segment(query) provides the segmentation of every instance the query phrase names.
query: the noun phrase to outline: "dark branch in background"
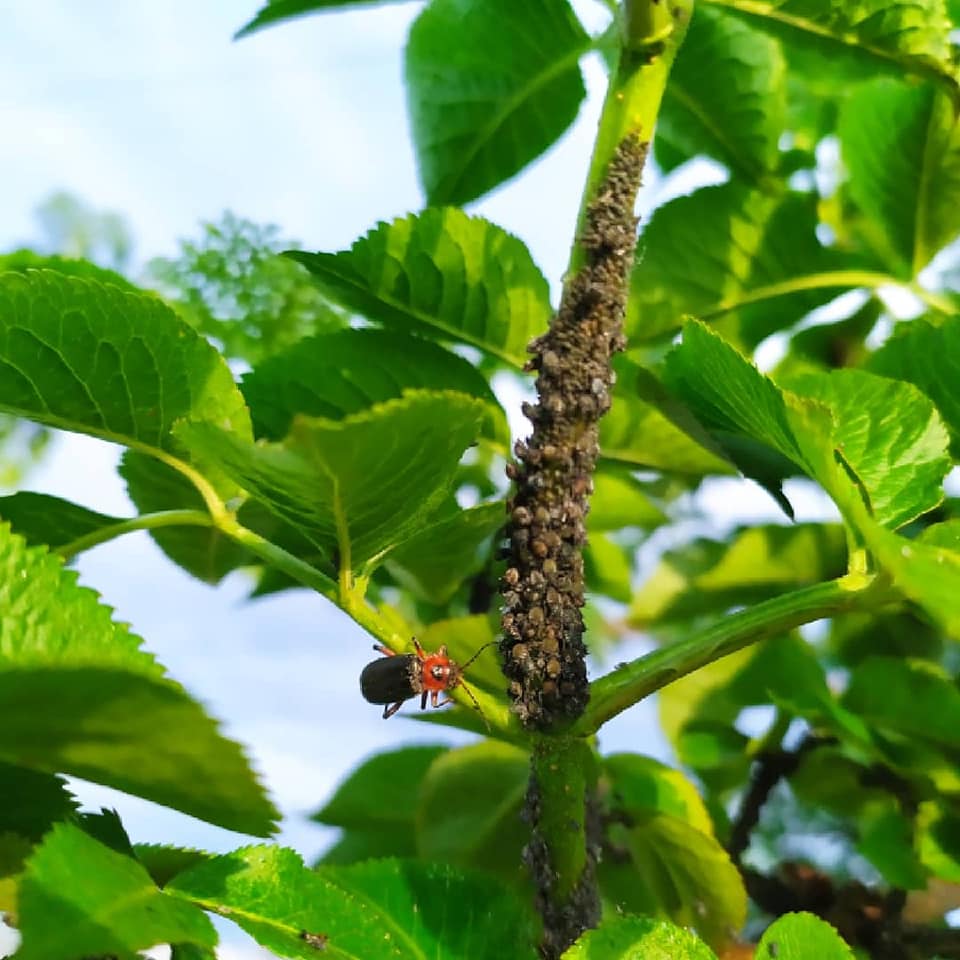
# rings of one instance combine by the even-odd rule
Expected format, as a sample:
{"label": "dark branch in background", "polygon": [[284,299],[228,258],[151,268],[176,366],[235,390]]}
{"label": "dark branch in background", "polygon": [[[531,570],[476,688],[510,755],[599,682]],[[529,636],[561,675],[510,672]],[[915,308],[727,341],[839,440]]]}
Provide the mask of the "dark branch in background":
{"label": "dark branch in background", "polygon": [[[766,875],[742,865],[741,860],[762,810],[774,787],[796,771],[806,754],[818,747],[836,742],[835,738],[809,734],[794,750],[770,750],[759,754],[752,771],[750,782],[732,826],[727,848],[732,860],[740,868],[749,896],[762,911],[776,917],[791,912],[806,911],[821,917],[833,925],[850,946],[866,950],[872,960],[924,960],[936,956],[951,960],[960,960],[960,929],[912,924],[903,920],[906,892],[896,889],[881,892],[854,880],[838,886],[829,875],[808,865],[789,862],[781,864],[776,874]],[[864,786],[880,787],[895,796],[906,816],[916,815],[917,802],[909,783],[888,768],[876,765],[864,771],[861,781]]]}
{"label": "dark branch in background", "polygon": [[780,780],[788,778],[795,772],[806,753],[826,743],[835,742],[835,738],[822,738],[807,734],[795,750],[789,751],[781,749],[765,751],[758,755],[753,766],[749,785],[741,801],[737,815],[732,824],[727,850],[734,863],[738,865],[749,844],[751,833],[759,821],[761,811],[771,792]]}
{"label": "dark branch in background", "polygon": [[546,730],[580,716],[588,700],[582,608],[584,603],[583,548],[586,542],[585,520],[598,452],[598,420],[610,408],[611,356],[626,344],[621,330],[636,239],[634,206],[648,145],[629,135],[617,148],[586,215],[580,241],[586,263],[565,286],[561,306],[549,330],[530,345],[528,369],[537,371],[537,403],[523,407],[534,428],[528,441],[515,444],[516,463],[507,468],[516,488],[508,504],[509,565],[502,581],[503,611],[501,650],[516,710],[525,726]]}

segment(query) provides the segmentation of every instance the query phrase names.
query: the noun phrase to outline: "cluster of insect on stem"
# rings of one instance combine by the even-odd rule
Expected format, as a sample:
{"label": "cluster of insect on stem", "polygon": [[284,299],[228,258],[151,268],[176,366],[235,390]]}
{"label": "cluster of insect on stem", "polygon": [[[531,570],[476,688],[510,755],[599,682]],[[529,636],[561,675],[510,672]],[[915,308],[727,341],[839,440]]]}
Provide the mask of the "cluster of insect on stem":
{"label": "cluster of insect on stem", "polygon": [[611,405],[612,355],[625,347],[622,325],[636,240],[635,200],[648,145],[629,135],[617,148],[592,202],[588,205],[580,238],[585,264],[565,286],[561,306],[548,331],[530,344],[529,370],[536,371],[537,402],[523,407],[534,428],[529,438],[515,445],[516,462],[507,467],[515,488],[508,502],[508,566],[502,580],[502,655],[517,713],[526,725],[546,730],[581,714],[588,700],[582,608],[585,601],[583,551],[587,540],[585,523],[599,448],[599,420]]}

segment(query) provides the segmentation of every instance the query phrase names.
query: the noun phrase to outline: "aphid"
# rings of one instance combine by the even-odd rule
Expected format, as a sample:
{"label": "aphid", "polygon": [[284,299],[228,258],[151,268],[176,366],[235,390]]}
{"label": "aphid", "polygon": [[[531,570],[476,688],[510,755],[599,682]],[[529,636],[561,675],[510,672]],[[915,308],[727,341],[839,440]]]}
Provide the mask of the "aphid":
{"label": "aphid", "polygon": [[453,701],[449,696],[440,702],[439,696],[459,686],[463,687],[486,724],[486,719],[474,694],[463,681],[463,673],[484,649],[496,641],[485,644],[462,666],[449,658],[445,644],[435,652],[428,654],[414,637],[414,654],[397,654],[382,645],[374,645],[374,649],[385,656],[367,664],[360,676],[361,695],[370,703],[384,705],[383,718],[387,719],[399,710],[404,701],[419,695],[421,699],[421,709],[426,709],[428,696],[434,709]]}

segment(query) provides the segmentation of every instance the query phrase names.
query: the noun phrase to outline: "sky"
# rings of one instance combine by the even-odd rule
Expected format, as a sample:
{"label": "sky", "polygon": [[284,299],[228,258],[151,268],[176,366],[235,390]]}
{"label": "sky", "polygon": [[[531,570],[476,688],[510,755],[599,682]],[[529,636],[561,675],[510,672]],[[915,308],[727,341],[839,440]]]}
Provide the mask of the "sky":
{"label": "sky", "polygon": [[[255,221],[275,223],[308,249],[340,250],[376,223],[423,207],[408,131],[402,75],[402,49],[407,28],[421,7],[417,2],[305,18],[235,43],[230,37],[258,8],[257,0],[168,0],[163,4],[114,0],[0,0],[0,130],[0,252],[38,239],[34,208],[54,191],[69,190],[95,209],[118,211],[130,222],[136,263],[175,252],[177,238],[197,235],[197,224],[228,210]],[[331,842],[334,834],[304,820],[363,757],[405,742],[467,742],[467,735],[413,723],[401,715],[386,722],[358,694],[357,675],[372,655],[369,636],[323,599],[300,590],[248,603],[249,583],[238,573],[214,589],[193,580],[166,561],[145,534],[136,534],[84,554],[79,564],[82,582],[96,589],[178,679],[243,743],[285,818],[279,839],[311,860]],[[522,237],[556,290],[565,264],[604,84],[599,64],[586,63],[589,98],[571,132],[530,170],[471,208]],[[62,436],[24,487],[60,495],[109,514],[133,511],[114,471],[118,449],[87,438]],[[84,805],[116,807],[134,841],[175,843],[226,852],[248,839],[154,805],[89,784],[73,782]],[[668,756],[650,700],[619,717],[603,731],[602,746]],[[730,519],[734,501],[743,519],[783,520],[758,488],[717,485],[705,497]],[[716,171],[702,165],[691,178],[649,179],[640,200],[641,212],[693,182],[716,181]],[[225,925],[226,960],[268,956]],[[605,19],[600,3],[583,0],[576,7],[594,27]],[[646,649],[639,637],[617,653],[627,660]],[[816,514],[822,506],[799,495],[801,514]]]}

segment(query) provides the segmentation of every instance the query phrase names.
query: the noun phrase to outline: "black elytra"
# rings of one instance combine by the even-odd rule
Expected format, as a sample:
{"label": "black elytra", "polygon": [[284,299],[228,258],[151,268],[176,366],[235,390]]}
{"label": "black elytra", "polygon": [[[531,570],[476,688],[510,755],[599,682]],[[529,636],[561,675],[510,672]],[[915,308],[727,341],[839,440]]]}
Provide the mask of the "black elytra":
{"label": "black elytra", "polygon": [[[383,718],[387,719],[399,710],[404,701],[420,695],[421,709],[425,709],[429,698],[432,706],[437,708],[453,701],[448,695],[442,702],[439,696],[461,685],[483,717],[482,711],[473,693],[463,682],[463,667],[449,658],[446,646],[442,646],[434,653],[425,652],[415,638],[413,642],[415,652],[411,654],[397,654],[385,646],[375,645],[374,649],[383,654],[382,658],[373,661],[366,665],[360,675],[361,694],[368,702],[384,706]],[[469,666],[481,651],[492,644],[484,644],[464,666]]]}

